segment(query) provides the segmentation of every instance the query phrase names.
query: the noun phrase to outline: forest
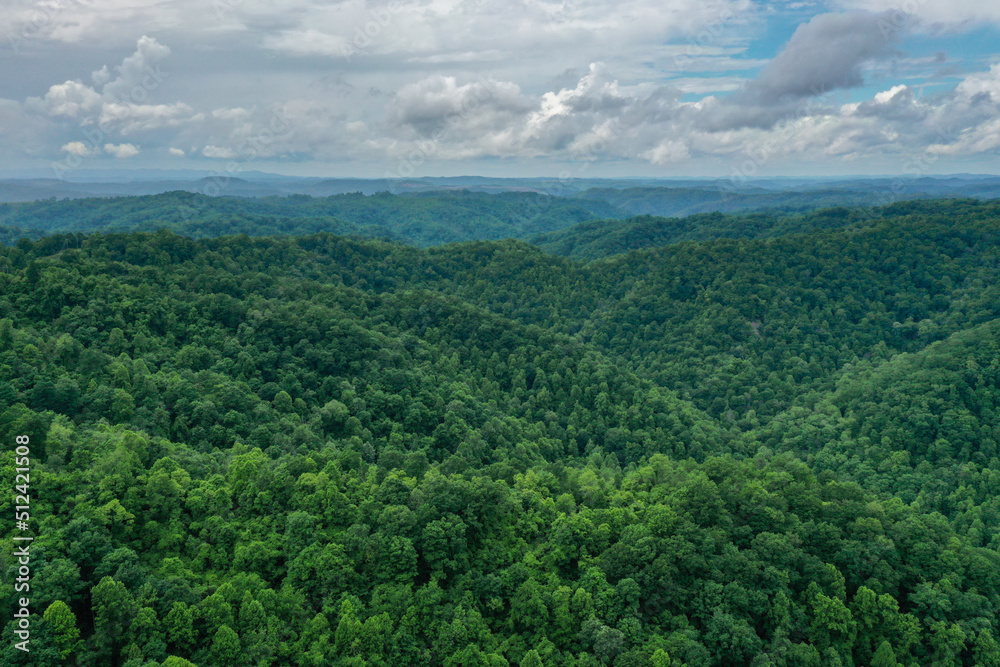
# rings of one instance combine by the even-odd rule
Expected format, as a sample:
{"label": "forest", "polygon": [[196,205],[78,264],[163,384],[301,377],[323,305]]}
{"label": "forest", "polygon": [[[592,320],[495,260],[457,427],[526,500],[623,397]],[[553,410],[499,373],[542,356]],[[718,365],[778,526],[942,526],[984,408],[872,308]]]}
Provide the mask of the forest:
{"label": "forest", "polygon": [[[0,645],[2,665],[125,667],[335,666],[520,667],[1000,667],[1000,200],[917,200],[880,207],[700,214],[686,218],[636,217],[601,201],[476,193],[243,199],[169,193],[144,197],[0,204],[0,467],[6,484],[16,477],[15,437],[28,435],[31,452],[31,654]],[[8,518],[1,547],[3,597],[16,600],[15,526]],[[15,495],[6,493],[0,513],[14,517]]]}
{"label": "forest", "polygon": [[457,241],[520,238],[569,227],[585,221],[628,217],[627,213],[600,200],[576,199],[532,192],[507,192],[493,195],[465,190],[420,192],[400,196],[383,191],[367,197],[359,192],[320,197],[303,195],[256,197],[221,197],[182,191],[135,197],[112,197],[81,199],[49,199],[28,202],[0,203],[0,243],[9,243],[25,236],[35,238],[54,233],[143,231],[165,228],[194,239],[243,234],[252,236],[305,235],[322,232],[395,240],[423,247]]}

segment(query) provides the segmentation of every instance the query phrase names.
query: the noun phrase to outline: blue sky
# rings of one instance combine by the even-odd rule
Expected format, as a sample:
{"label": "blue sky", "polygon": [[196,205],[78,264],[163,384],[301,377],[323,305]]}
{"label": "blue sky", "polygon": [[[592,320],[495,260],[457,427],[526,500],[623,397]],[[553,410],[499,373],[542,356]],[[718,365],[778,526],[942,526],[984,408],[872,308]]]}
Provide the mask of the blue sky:
{"label": "blue sky", "polygon": [[824,2],[754,2],[750,0],[374,0],[45,0],[11,0],[0,19],[0,158],[5,171],[29,168],[70,180],[79,169],[192,168],[231,173],[254,170],[303,175],[390,177],[473,174],[504,176],[707,176],[737,178],[782,175],[996,173],[1000,135],[1000,4],[971,0],[831,0]]}

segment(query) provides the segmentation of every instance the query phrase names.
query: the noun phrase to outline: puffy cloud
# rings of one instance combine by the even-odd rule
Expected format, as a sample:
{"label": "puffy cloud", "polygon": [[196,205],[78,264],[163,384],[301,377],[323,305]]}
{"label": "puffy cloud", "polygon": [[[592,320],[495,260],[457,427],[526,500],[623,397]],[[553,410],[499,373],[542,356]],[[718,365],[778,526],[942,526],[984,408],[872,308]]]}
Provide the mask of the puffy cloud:
{"label": "puffy cloud", "polygon": [[881,105],[891,104],[895,99],[899,98],[901,93],[909,92],[908,86],[904,85],[893,86],[890,90],[877,93],[874,97],[874,102]]}
{"label": "puffy cloud", "polygon": [[[153,38],[143,36],[136,42],[136,51],[116,67],[117,77],[103,84],[102,93],[105,98],[130,100],[134,102],[143,102],[152,90],[156,89],[168,75],[160,69],[159,64],[170,55],[171,50]],[[93,75],[95,83],[110,78],[105,68]]]}
{"label": "puffy cloud", "polygon": [[[1000,67],[967,77],[952,93],[928,99],[919,99],[908,85],[897,85],[876,93],[865,101],[836,107],[806,99],[774,106],[740,104],[740,97],[684,102],[680,91],[666,86],[649,89],[623,87],[601,64],[595,64],[575,84],[537,96],[517,95],[517,103],[505,107],[508,116],[500,118],[486,103],[475,107],[475,113],[459,114],[459,101],[472,95],[475,85],[439,80],[421,82],[393,101],[399,107],[392,120],[438,129],[430,146],[406,135],[372,146],[403,159],[412,154],[437,157],[556,156],[572,160],[639,159],[657,165],[671,165],[695,159],[722,159],[739,171],[747,160],[757,169],[763,164],[797,160],[834,159],[849,163],[872,158],[894,160],[899,171],[907,167],[907,155],[938,153],[958,156],[996,151],[1000,145],[1000,105],[993,101],[992,93]],[[769,86],[776,68],[761,74]],[[464,131],[468,123],[480,128],[478,134]],[[496,122],[478,122],[476,112]],[[801,89],[791,84],[787,89],[798,95]],[[831,84],[845,79],[826,77]]]}
{"label": "puffy cloud", "polygon": [[136,146],[129,143],[120,144],[118,145],[109,143],[104,145],[104,151],[116,158],[123,159],[134,157],[140,153],[140,149]]}
{"label": "puffy cloud", "polygon": [[90,148],[85,143],[78,141],[74,141],[64,144],[61,148],[61,150],[72,155],[80,157],[84,157],[90,154]]}
{"label": "puffy cloud", "polygon": [[[93,87],[77,80],[51,86],[43,97],[29,97],[23,105],[26,112],[46,117],[55,122],[66,121],[75,124],[87,139],[87,155],[101,154],[101,146],[105,139],[143,134],[199,123],[205,117],[186,103],[158,104],[149,103],[168,74],[161,70],[160,62],[170,55],[170,49],[151,37],[144,36],[137,40],[135,51],[112,69],[106,66],[92,73]],[[133,156],[139,152],[132,143],[108,141],[106,153],[121,158]],[[76,140],[65,143],[62,150],[80,156],[84,154],[78,149],[82,142]]]}
{"label": "puffy cloud", "polygon": [[101,91],[78,81],[70,81],[50,87],[43,98],[27,98],[25,107],[55,117],[79,118],[83,124],[99,124],[106,127],[109,123],[126,123],[126,131],[156,127],[163,123],[177,122],[180,116],[193,114],[193,110],[187,104],[159,105],[144,104],[168,75],[160,69],[159,62],[170,54],[170,49],[158,43],[155,39],[144,36],[137,41],[136,51],[115,68],[117,76],[113,76],[106,66],[92,73],[92,79]]}
{"label": "puffy cloud", "polygon": [[958,94],[967,98],[972,98],[982,95],[988,95],[995,103],[1000,103],[1000,63],[992,65],[989,72],[972,75],[966,78],[958,85],[957,90]]}
{"label": "puffy cloud", "polygon": [[171,156],[180,157],[184,157],[187,153],[183,150],[175,147],[171,147],[167,150]]}
{"label": "puffy cloud", "polygon": [[29,108],[41,111],[51,116],[61,116],[71,118],[89,115],[100,109],[102,102],[102,95],[98,93],[92,88],[77,81],[68,81],[64,83],[51,86],[44,98],[29,98],[28,103]]}
{"label": "puffy cloud", "polygon": [[928,152],[936,154],[953,155],[984,153],[993,153],[1000,149],[1000,119],[994,118],[977,126],[968,128],[962,131],[957,140],[947,143],[934,144],[928,147]]}
{"label": "puffy cloud", "polygon": [[557,117],[581,113],[603,113],[619,111],[629,102],[622,93],[616,80],[611,80],[603,63],[592,63],[588,74],[581,78],[574,89],[564,88],[557,92],[548,92],[543,95],[540,110],[532,115],[531,124],[537,126]]}
{"label": "puffy cloud", "polygon": [[690,156],[690,151],[688,146],[682,141],[674,139],[665,139],[658,144],[653,148],[639,156],[656,165],[661,165],[686,161]]}
{"label": "puffy cloud", "polygon": [[387,111],[387,118],[390,125],[410,127],[422,136],[429,136],[444,129],[446,125],[466,128],[493,129],[507,124],[528,110],[529,104],[522,96],[518,86],[510,82],[500,82],[492,80],[481,80],[459,85],[455,77],[444,77],[435,75],[401,88],[389,105]]}

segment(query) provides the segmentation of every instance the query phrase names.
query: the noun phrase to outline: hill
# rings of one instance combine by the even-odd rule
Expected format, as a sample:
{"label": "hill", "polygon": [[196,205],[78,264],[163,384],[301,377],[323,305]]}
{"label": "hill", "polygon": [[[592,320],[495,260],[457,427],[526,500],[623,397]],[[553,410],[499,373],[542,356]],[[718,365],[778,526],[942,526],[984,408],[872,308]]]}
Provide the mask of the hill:
{"label": "hill", "polygon": [[[16,435],[30,443],[33,664],[169,665],[556,665],[560,666],[994,664],[1000,659],[1000,519],[995,492],[1000,473],[997,447],[1000,218],[997,202],[935,201],[892,205],[873,217],[849,210],[845,224],[765,238],[690,240],[584,262],[549,254],[521,240],[479,241],[428,248],[322,233],[303,236],[188,238],[170,231],[51,235],[0,249],[0,443],[0,462],[13,480]],[[9,643],[2,650],[3,665],[25,662]],[[10,570],[0,586],[14,596]],[[83,208],[76,219],[101,220]]]}
{"label": "hill", "polygon": [[0,227],[17,228],[33,234],[104,231],[154,231],[163,227],[194,238],[202,238],[244,233],[256,236],[326,232],[395,239],[422,246],[466,240],[520,238],[569,226],[586,220],[620,216],[614,208],[601,201],[579,201],[527,192],[502,193],[494,195],[464,191],[395,195],[384,193],[368,196],[356,193],[317,198],[304,195],[253,198],[217,197],[179,191],[156,195],[94,199],[46,200],[36,202],[0,204]]}
{"label": "hill", "polygon": [[844,226],[880,215],[880,210],[860,209],[849,209],[839,207],[798,214],[783,214],[767,212],[727,215],[718,212],[692,215],[684,218],[668,218],[649,216],[641,216],[620,220],[600,220],[585,222],[565,229],[531,237],[530,241],[550,253],[580,259],[594,259],[641,249],[669,245],[687,241],[700,241],[721,238],[760,238]]}

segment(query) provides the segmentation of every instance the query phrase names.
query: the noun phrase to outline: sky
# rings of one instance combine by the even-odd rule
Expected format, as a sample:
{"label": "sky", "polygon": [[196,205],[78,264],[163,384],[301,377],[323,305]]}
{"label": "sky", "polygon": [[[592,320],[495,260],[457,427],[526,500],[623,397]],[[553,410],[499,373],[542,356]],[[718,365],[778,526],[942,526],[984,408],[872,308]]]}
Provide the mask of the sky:
{"label": "sky", "polygon": [[776,176],[911,175],[1000,172],[1000,3],[992,0],[835,0],[758,2],[748,0],[47,0],[0,0],[0,170],[27,170],[69,180],[86,169],[201,169],[234,175],[251,170],[306,176],[401,178],[452,175],[579,177],[706,177],[740,179]]}

